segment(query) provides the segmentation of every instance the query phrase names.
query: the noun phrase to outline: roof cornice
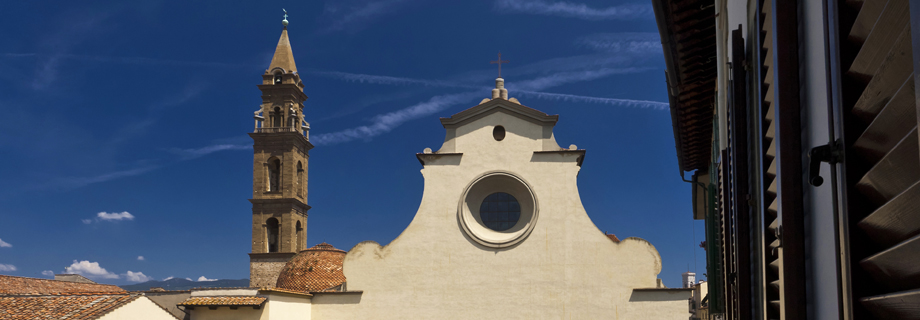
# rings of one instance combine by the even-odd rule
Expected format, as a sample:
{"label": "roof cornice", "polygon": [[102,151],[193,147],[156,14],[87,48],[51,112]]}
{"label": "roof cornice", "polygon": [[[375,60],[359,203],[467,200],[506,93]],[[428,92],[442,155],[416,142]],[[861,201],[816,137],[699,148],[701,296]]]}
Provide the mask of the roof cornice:
{"label": "roof cornice", "polygon": [[440,120],[444,128],[455,128],[467,123],[483,117],[496,111],[503,110],[510,114],[535,123],[541,125],[545,125],[554,126],[558,120],[558,115],[550,115],[535,109],[531,108],[500,98],[496,98],[489,101],[470,108],[455,114],[447,118],[441,118]]}

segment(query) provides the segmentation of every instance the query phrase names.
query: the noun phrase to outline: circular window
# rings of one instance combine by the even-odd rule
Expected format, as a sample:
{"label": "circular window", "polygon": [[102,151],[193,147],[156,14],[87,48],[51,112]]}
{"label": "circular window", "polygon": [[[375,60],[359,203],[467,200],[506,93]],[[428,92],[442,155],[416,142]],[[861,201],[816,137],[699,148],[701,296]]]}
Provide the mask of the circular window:
{"label": "circular window", "polygon": [[499,126],[494,127],[493,132],[493,138],[497,141],[502,141],[504,138],[506,133],[504,127],[499,125]]}
{"label": "circular window", "polygon": [[484,225],[490,229],[497,231],[504,231],[509,229],[515,225],[519,220],[520,216],[520,205],[515,197],[507,193],[501,192],[491,194],[484,199],[479,209],[480,218]]}
{"label": "circular window", "polygon": [[535,195],[528,183],[516,175],[508,172],[495,171],[487,173],[473,180],[467,187],[460,199],[458,214],[458,219],[463,230],[472,240],[484,246],[496,248],[503,248],[515,245],[527,238],[534,228],[537,220],[539,208]]}

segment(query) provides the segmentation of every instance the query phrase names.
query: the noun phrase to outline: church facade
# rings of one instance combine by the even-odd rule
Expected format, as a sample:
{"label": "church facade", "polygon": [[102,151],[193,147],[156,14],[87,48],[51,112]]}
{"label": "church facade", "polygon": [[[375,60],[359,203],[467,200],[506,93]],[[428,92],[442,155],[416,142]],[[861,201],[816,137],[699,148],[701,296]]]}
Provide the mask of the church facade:
{"label": "church facade", "polygon": [[257,113],[254,140],[253,216],[250,289],[213,289],[193,291],[190,299],[182,304],[194,319],[663,319],[687,319],[690,290],[664,288],[657,276],[661,269],[661,258],[653,245],[641,238],[627,238],[615,243],[592,223],[579,198],[577,179],[586,151],[575,146],[560,148],[552,131],[559,117],[532,109],[509,97],[502,78],[496,79],[496,88],[477,105],[441,120],[447,138],[436,152],[428,148],[416,155],[423,167],[424,193],[416,217],[396,239],[385,245],[367,240],[345,252],[325,243],[306,249],[307,203],[307,162],[310,148],[308,124],[304,120],[303,103],[306,99],[285,30],[261,85],[263,104]]}

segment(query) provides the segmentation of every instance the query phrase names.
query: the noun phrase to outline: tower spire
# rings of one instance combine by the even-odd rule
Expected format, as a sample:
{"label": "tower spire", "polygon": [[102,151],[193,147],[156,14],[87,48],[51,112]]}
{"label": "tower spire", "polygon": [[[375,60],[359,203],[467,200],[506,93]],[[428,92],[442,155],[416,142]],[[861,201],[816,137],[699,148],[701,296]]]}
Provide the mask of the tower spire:
{"label": "tower spire", "polygon": [[286,9],[282,23],[284,26],[281,36],[268,69],[270,71],[276,68],[281,68],[286,72],[296,72],[296,64],[295,64],[291,47],[286,28],[288,24]]}
{"label": "tower spire", "polygon": [[[267,287],[274,286],[286,261],[305,248],[308,210],[307,195],[309,150],[314,147],[309,141],[309,124],[305,121],[304,104],[308,97],[304,93],[304,85],[297,72],[286,27],[282,32],[269,67],[262,76],[262,82],[258,87],[262,93],[260,109],[254,113],[255,127],[250,136],[253,140],[254,161],[252,205],[252,250],[250,254],[250,287]],[[287,26],[287,17],[281,22]]]}

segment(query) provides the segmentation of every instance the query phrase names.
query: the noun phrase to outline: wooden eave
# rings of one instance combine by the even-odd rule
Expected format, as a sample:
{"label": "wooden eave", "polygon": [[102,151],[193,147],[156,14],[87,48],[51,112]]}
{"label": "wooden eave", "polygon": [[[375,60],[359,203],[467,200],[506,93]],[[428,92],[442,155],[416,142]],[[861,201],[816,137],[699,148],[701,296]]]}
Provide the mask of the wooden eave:
{"label": "wooden eave", "polygon": [[682,171],[690,171],[708,168],[711,159],[714,101],[717,76],[715,14],[714,0],[686,0],[680,1],[652,0],[663,48],[667,71],[666,75],[674,136],[679,166]]}

